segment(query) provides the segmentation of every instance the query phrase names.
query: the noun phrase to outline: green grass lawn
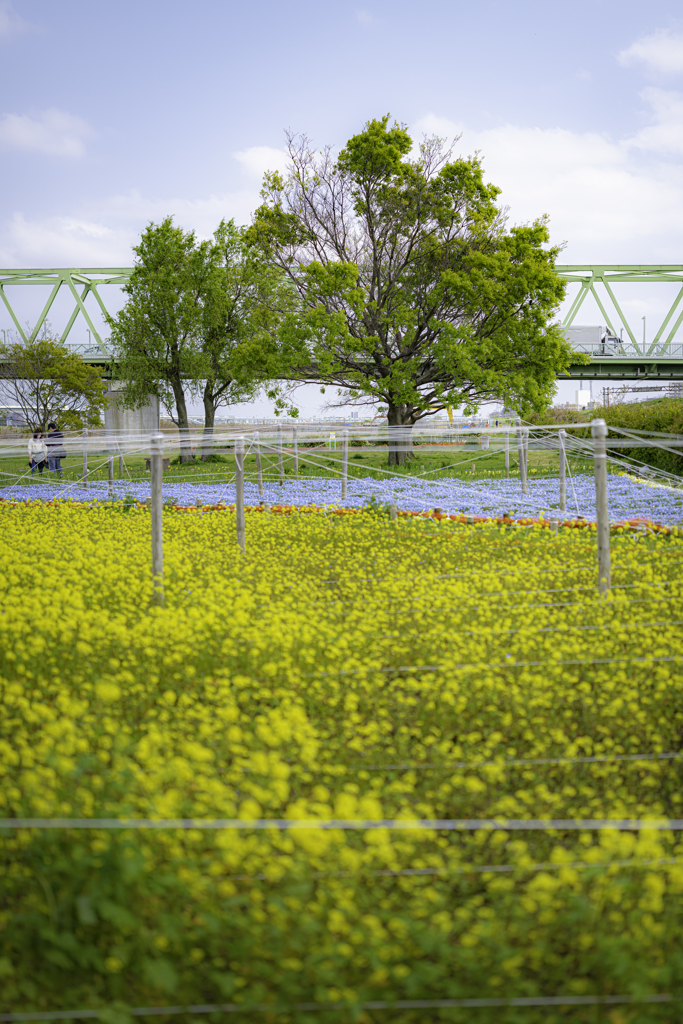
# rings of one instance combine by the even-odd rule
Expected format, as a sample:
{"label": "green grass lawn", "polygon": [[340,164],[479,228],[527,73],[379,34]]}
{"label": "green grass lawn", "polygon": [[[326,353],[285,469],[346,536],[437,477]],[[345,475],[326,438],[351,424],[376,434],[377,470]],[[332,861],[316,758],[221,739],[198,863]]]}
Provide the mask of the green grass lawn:
{"label": "green grass lawn", "polygon": [[[471,480],[503,478],[505,474],[504,453],[456,449],[447,449],[425,446],[416,448],[414,457],[405,467],[391,467],[391,473],[428,480],[450,477]],[[199,459],[183,466],[174,459],[164,478],[197,482],[216,482],[228,479],[234,474],[234,458],[233,453],[218,449],[222,461],[204,463]],[[341,473],[342,452],[340,447],[336,449],[299,447],[298,477],[338,477]],[[369,477],[380,480],[389,471],[386,449],[359,450],[350,448],[348,463],[349,477]],[[42,476],[30,474],[27,459],[14,457],[0,460],[0,481],[6,486],[23,477],[22,483],[53,482],[54,478],[46,468]],[[559,474],[557,453],[531,450],[528,456],[529,477],[555,477]],[[148,479],[149,475],[145,468],[145,456],[135,454],[124,457],[123,474],[120,469],[119,456],[114,457],[114,478],[135,481]],[[89,480],[100,481],[107,480],[107,453],[91,452],[89,458]],[[75,481],[81,479],[83,472],[82,456],[70,456],[61,461],[64,481]],[[264,479],[278,479],[278,459],[276,453],[261,454]],[[571,458],[571,473],[593,472],[592,460]],[[284,448],[283,463],[285,475],[292,477],[295,472],[291,448]],[[256,458],[252,455],[245,455],[245,470],[248,478],[256,477]],[[519,478],[518,462],[510,452],[510,478]]]}

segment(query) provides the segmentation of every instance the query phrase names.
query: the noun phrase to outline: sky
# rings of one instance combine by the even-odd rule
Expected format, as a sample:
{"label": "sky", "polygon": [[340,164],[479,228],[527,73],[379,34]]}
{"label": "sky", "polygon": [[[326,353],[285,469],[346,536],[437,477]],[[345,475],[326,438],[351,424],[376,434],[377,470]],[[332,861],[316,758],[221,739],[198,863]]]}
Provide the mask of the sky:
{"label": "sky", "polygon": [[[79,0],[0,0],[0,267],[130,266],[133,247],[145,225],[172,213],[177,223],[208,237],[224,216],[246,224],[258,201],[262,172],[284,166],[283,133],[288,128],[307,134],[315,146],[342,146],[368,119],[390,113],[419,140],[424,132],[457,139],[455,153],[481,155],[487,179],[499,186],[512,224],[548,215],[552,242],[564,244],[564,263],[683,263],[683,8],[670,0],[649,4],[627,0],[576,0],[571,4],[447,0],[376,0],[367,4],[258,0],[239,4],[222,0],[119,0],[115,5]],[[623,295],[627,313],[653,336],[670,294],[664,288],[640,286]],[[26,289],[16,306],[30,319],[35,291]],[[601,314],[584,306],[582,323],[601,323]],[[76,323],[71,340],[86,341],[85,322]],[[313,389],[303,403],[310,413],[321,399]],[[7,312],[0,308],[0,329],[11,326]],[[575,385],[563,384],[563,399]]]}

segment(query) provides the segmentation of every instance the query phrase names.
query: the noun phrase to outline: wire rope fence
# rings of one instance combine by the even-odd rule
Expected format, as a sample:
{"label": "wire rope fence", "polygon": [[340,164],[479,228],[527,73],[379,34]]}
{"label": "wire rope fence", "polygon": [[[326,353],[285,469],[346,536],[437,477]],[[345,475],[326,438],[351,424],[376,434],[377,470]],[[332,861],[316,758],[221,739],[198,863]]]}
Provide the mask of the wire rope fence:
{"label": "wire rope fence", "polygon": [[[589,672],[638,671],[643,686],[650,675],[654,681],[658,667],[672,666],[679,673],[683,654],[678,643],[681,621],[672,602],[680,600],[678,576],[678,551],[664,546],[656,552],[660,573],[656,579],[638,579],[635,567],[625,567],[616,556],[605,575],[604,534],[601,560],[594,544],[585,547],[569,569],[548,547],[548,562],[533,573],[542,582],[544,572],[561,583],[563,574],[570,572],[565,585],[524,589],[525,562],[511,567],[462,567],[462,571],[436,572],[430,564],[414,565],[393,576],[383,571],[317,573],[316,594],[324,598],[327,587],[339,590],[328,609],[320,601],[303,607],[341,625],[338,634],[330,632],[326,641],[330,648],[308,672],[300,669],[290,681],[292,700],[323,706],[330,699],[325,680],[344,680],[335,690],[343,708],[358,694],[364,699],[380,677],[387,679],[386,701],[421,700],[423,690],[433,701],[456,678],[498,678],[532,669],[536,678],[556,678],[553,673],[577,670],[577,687]],[[592,877],[597,873],[627,877],[680,870],[682,854],[647,856],[645,836],[657,836],[673,844],[683,830],[683,819],[674,814],[647,813],[618,816],[535,814],[520,816],[499,814],[441,818],[419,815],[417,799],[415,816],[379,817],[363,814],[307,817],[238,814],[221,818],[129,815],[0,817],[0,833],[5,837],[23,832],[59,834],[65,843],[75,833],[129,833],[159,836],[177,834],[190,844],[208,841],[203,834],[279,837],[277,841],[302,833],[349,833],[373,848],[370,836],[425,834],[430,841],[466,839],[483,843],[495,835],[542,837],[544,841],[563,839],[573,857],[561,862],[531,855],[518,859],[476,859],[455,863],[444,854],[445,863],[423,863],[423,850],[379,867],[372,857],[359,868],[332,864],[310,868],[309,882],[362,878],[371,886],[456,878],[470,886],[469,878],[520,878],[575,871]],[[385,999],[338,999],[241,1001],[124,1006],[122,1012],[131,1016],[239,1013],[302,1014],[317,1012],[363,1013],[540,1007],[573,1007],[671,1004],[679,998],[674,984],[670,990],[578,994],[555,987],[555,994],[523,995],[514,987],[447,998],[417,998],[444,991],[443,987],[418,991],[415,998],[406,998],[406,989],[389,981]],[[216,473],[218,495],[212,505],[234,505],[233,542],[246,557],[237,556],[235,578],[246,587],[250,578],[250,515],[243,514],[250,504],[262,519],[271,493],[286,486],[287,467],[299,474],[308,468],[317,472],[325,468],[340,498],[343,485],[353,499],[353,481],[348,460],[340,459],[329,469],[321,456],[323,437],[318,436],[316,449],[305,448],[306,435],[299,427],[288,451],[284,435],[235,433],[222,439],[230,461]],[[683,754],[673,746],[657,751],[657,745],[611,752],[597,751],[569,756],[533,756],[534,738],[528,737],[530,756],[481,758],[417,759],[383,764],[375,759],[364,765],[357,751],[352,764],[316,766],[310,759],[292,763],[293,778],[324,773],[443,773],[451,779],[454,773],[542,769],[593,772],[610,771],[636,774],[649,766],[670,782]],[[354,625],[358,611],[350,612],[366,593],[392,595],[388,606],[411,613],[411,599],[405,589],[418,583],[432,586],[435,595],[412,605],[417,611],[443,609],[444,617],[434,628],[434,659],[413,662],[402,657],[400,649],[388,665],[384,647],[374,660],[369,650],[362,665],[335,664],[334,647]],[[602,471],[608,477],[608,465],[623,471],[630,465],[611,455],[608,441],[603,457],[595,438],[575,438],[563,444],[557,431],[522,428],[520,459],[527,474],[528,504],[538,514],[549,510],[533,493],[533,482],[528,478],[529,452],[538,452],[558,460],[557,498],[559,503],[559,460],[565,458],[572,487],[575,482],[570,463],[595,466],[592,488]],[[126,451],[131,458],[149,458],[153,481],[151,534],[152,574],[170,596],[174,591],[164,566],[166,486],[177,484],[162,462],[172,447],[163,435],[152,440],[143,436],[125,438]],[[106,507],[111,478],[111,448],[125,445],[122,438],[108,438],[109,448],[97,450],[102,441],[87,435],[88,460],[79,479],[96,503]],[[460,638],[521,637],[533,655],[523,659],[516,650],[504,660],[484,652],[480,658],[461,659],[458,647],[444,644],[452,613]],[[613,646],[602,657],[599,650],[582,648],[572,657],[532,647],[541,641],[571,634],[623,637],[624,652]],[[574,844],[588,833],[605,834],[607,843],[614,834],[634,835],[642,846],[638,855],[624,856],[607,845],[602,860],[581,859]],[[464,586],[460,612],[488,608],[501,601],[507,619],[519,615],[521,620],[489,625],[477,621],[464,625],[447,596],[440,605],[438,586]],[[1,1021],[80,1019],[100,1016],[103,1007],[81,1007],[2,1013]],[[278,855],[266,869],[258,871],[254,852],[251,871],[224,872],[226,881],[260,882],[268,892],[287,878],[277,873]],[[552,621],[547,625],[524,620],[525,614],[536,607],[579,610],[583,605],[590,611],[591,621]],[[249,679],[262,709],[283,699],[282,690],[276,700],[266,695],[275,691],[272,675],[250,672]],[[401,629],[398,637],[404,645],[433,636],[419,619],[415,629]],[[248,608],[255,619],[268,617],[273,599],[261,592]],[[595,507],[603,526],[616,526],[617,516],[610,515],[608,487]],[[262,767],[244,766],[237,757],[229,772],[269,776],[271,762],[266,758]],[[382,538],[387,545],[403,528],[389,519],[383,507]],[[435,541],[466,524],[443,522],[436,514]],[[628,615],[630,605],[658,604],[668,611]],[[398,489],[406,478],[388,468],[376,472]],[[377,630],[371,635],[374,643],[396,641],[397,634]],[[110,479],[102,482],[103,497],[96,489],[92,476],[106,467]],[[565,595],[568,601],[552,600],[540,605],[533,600],[534,594]],[[425,523],[421,536],[424,558],[430,542],[432,523]],[[653,642],[647,651],[637,650],[637,637],[642,630]],[[504,453],[504,434],[497,453],[493,445],[472,460]],[[74,436],[68,443],[77,458],[84,438]],[[114,494],[122,499],[131,479],[115,485]],[[293,517],[287,544],[297,535],[297,517]],[[470,481],[460,483],[461,494],[473,493]],[[300,884],[299,865],[292,873],[292,886]],[[439,677],[423,688],[419,676]],[[216,522],[230,518],[224,511],[215,510]],[[624,543],[640,543],[640,535],[622,538]],[[426,503],[420,511],[434,513],[433,505]],[[206,696],[203,705],[208,713],[213,706]],[[59,496],[68,494],[68,487],[60,484]],[[168,598],[160,615],[173,605]],[[610,538],[615,535],[607,529],[608,558]],[[486,587],[480,594],[477,588],[480,580]],[[287,571],[295,578],[295,563]],[[347,438],[340,439],[348,454]],[[477,852],[471,844],[463,852]],[[197,628],[204,626],[198,614]]]}

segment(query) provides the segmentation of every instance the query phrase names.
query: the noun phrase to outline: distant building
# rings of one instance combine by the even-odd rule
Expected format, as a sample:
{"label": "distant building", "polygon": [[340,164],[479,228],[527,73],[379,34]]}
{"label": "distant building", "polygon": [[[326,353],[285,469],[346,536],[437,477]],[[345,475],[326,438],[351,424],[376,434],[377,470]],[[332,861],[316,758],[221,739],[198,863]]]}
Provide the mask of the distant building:
{"label": "distant building", "polygon": [[4,404],[6,405],[0,405],[0,426],[11,427],[22,427],[27,425],[25,417],[19,405]]}

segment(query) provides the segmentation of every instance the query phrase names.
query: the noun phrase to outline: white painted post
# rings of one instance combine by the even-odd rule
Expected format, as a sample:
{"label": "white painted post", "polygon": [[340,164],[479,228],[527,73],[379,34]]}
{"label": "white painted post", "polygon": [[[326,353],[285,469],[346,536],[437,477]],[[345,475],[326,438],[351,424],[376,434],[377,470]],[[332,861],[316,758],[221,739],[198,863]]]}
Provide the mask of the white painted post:
{"label": "white painted post", "polygon": [[560,495],[560,504],[559,509],[561,513],[566,513],[566,459],[565,442],[566,432],[563,428],[558,431],[559,445],[559,473]]}
{"label": "white painted post", "polygon": [[88,432],[87,428],[83,428],[82,434],[83,438],[83,484],[86,489],[88,485],[88,452],[87,448],[88,442]]}
{"label": "white painted post", "polygon": [[348,464],[348,430],[344,429],[342,433],[342,500],[346,500],[347,494]]}
{"label": "white painted post", "polygon": [[106,430],[107,451],[108,481],[108,496],[110,500],[113,498],[114,466],[113,445],[110,431]]}
{"label": "white painted post", "polygon": [[259,497],[263,500],[263,480],[261,456],[260,449],[259,432],[255,431],[253,437],[253,445],[256,459],[257,479],[259,493]]}
{"label": "white painted post", "polygon": [[605,594],[611,587],[610,542],[610,533],[607,492],[606,440],[608,431],[604,419],[596,419],[591,422],[591,432],[594,443],[594,467],[596,498],[597,521],[598,561],[598,585],[600,594]]}
{"label": "white painted post", "polygon": [[505,430],[505,446],[504,450],[505,454],[505,474],[507,479],[509,479],[510,465],[510,447],[509,440],[510,442],[509,434],[510,434],[509,430]]}
{"label": "white painted post", "polygon": [[283,485],[284,481],[283,455],[282,438],[282,430],[281,426],[278,426],[277,431],[277,441],[278,459],[279,481],[280,485]]}
{"label": "white painted post", "polygon": [[293,426],[293,435],[292,439],[293,447],[293,462],[294,474],[295,478],[298,478],[298,472],[299,468],[298,461],[298,443],[297,428]]}
{"label": "white painted post", "polygon": [[237,541],[240,548],[244,553],[246,548],[245,525],[244,494],[244,437],[240,436],[235,439],[235,454],[236,472],[235,476],[236,486],[236,519]]}
{"label": "white painted post", "polygon": [[163,499],[162,492],[163,470],[163,454],[164,436],[160,433],[153,433],[150,439],[151,502],[152,573],[154,590],[154,601],[162,605],[164,596],[163,591]]}
{"label": "white painted post", "polygon": [[524,458],[523,437],[521,427],[521,420],[517,417],[517,428],[516,432],[517,438],[518,457],[520,474],[520,481],[522,493],[525,495],[526,491]]}

